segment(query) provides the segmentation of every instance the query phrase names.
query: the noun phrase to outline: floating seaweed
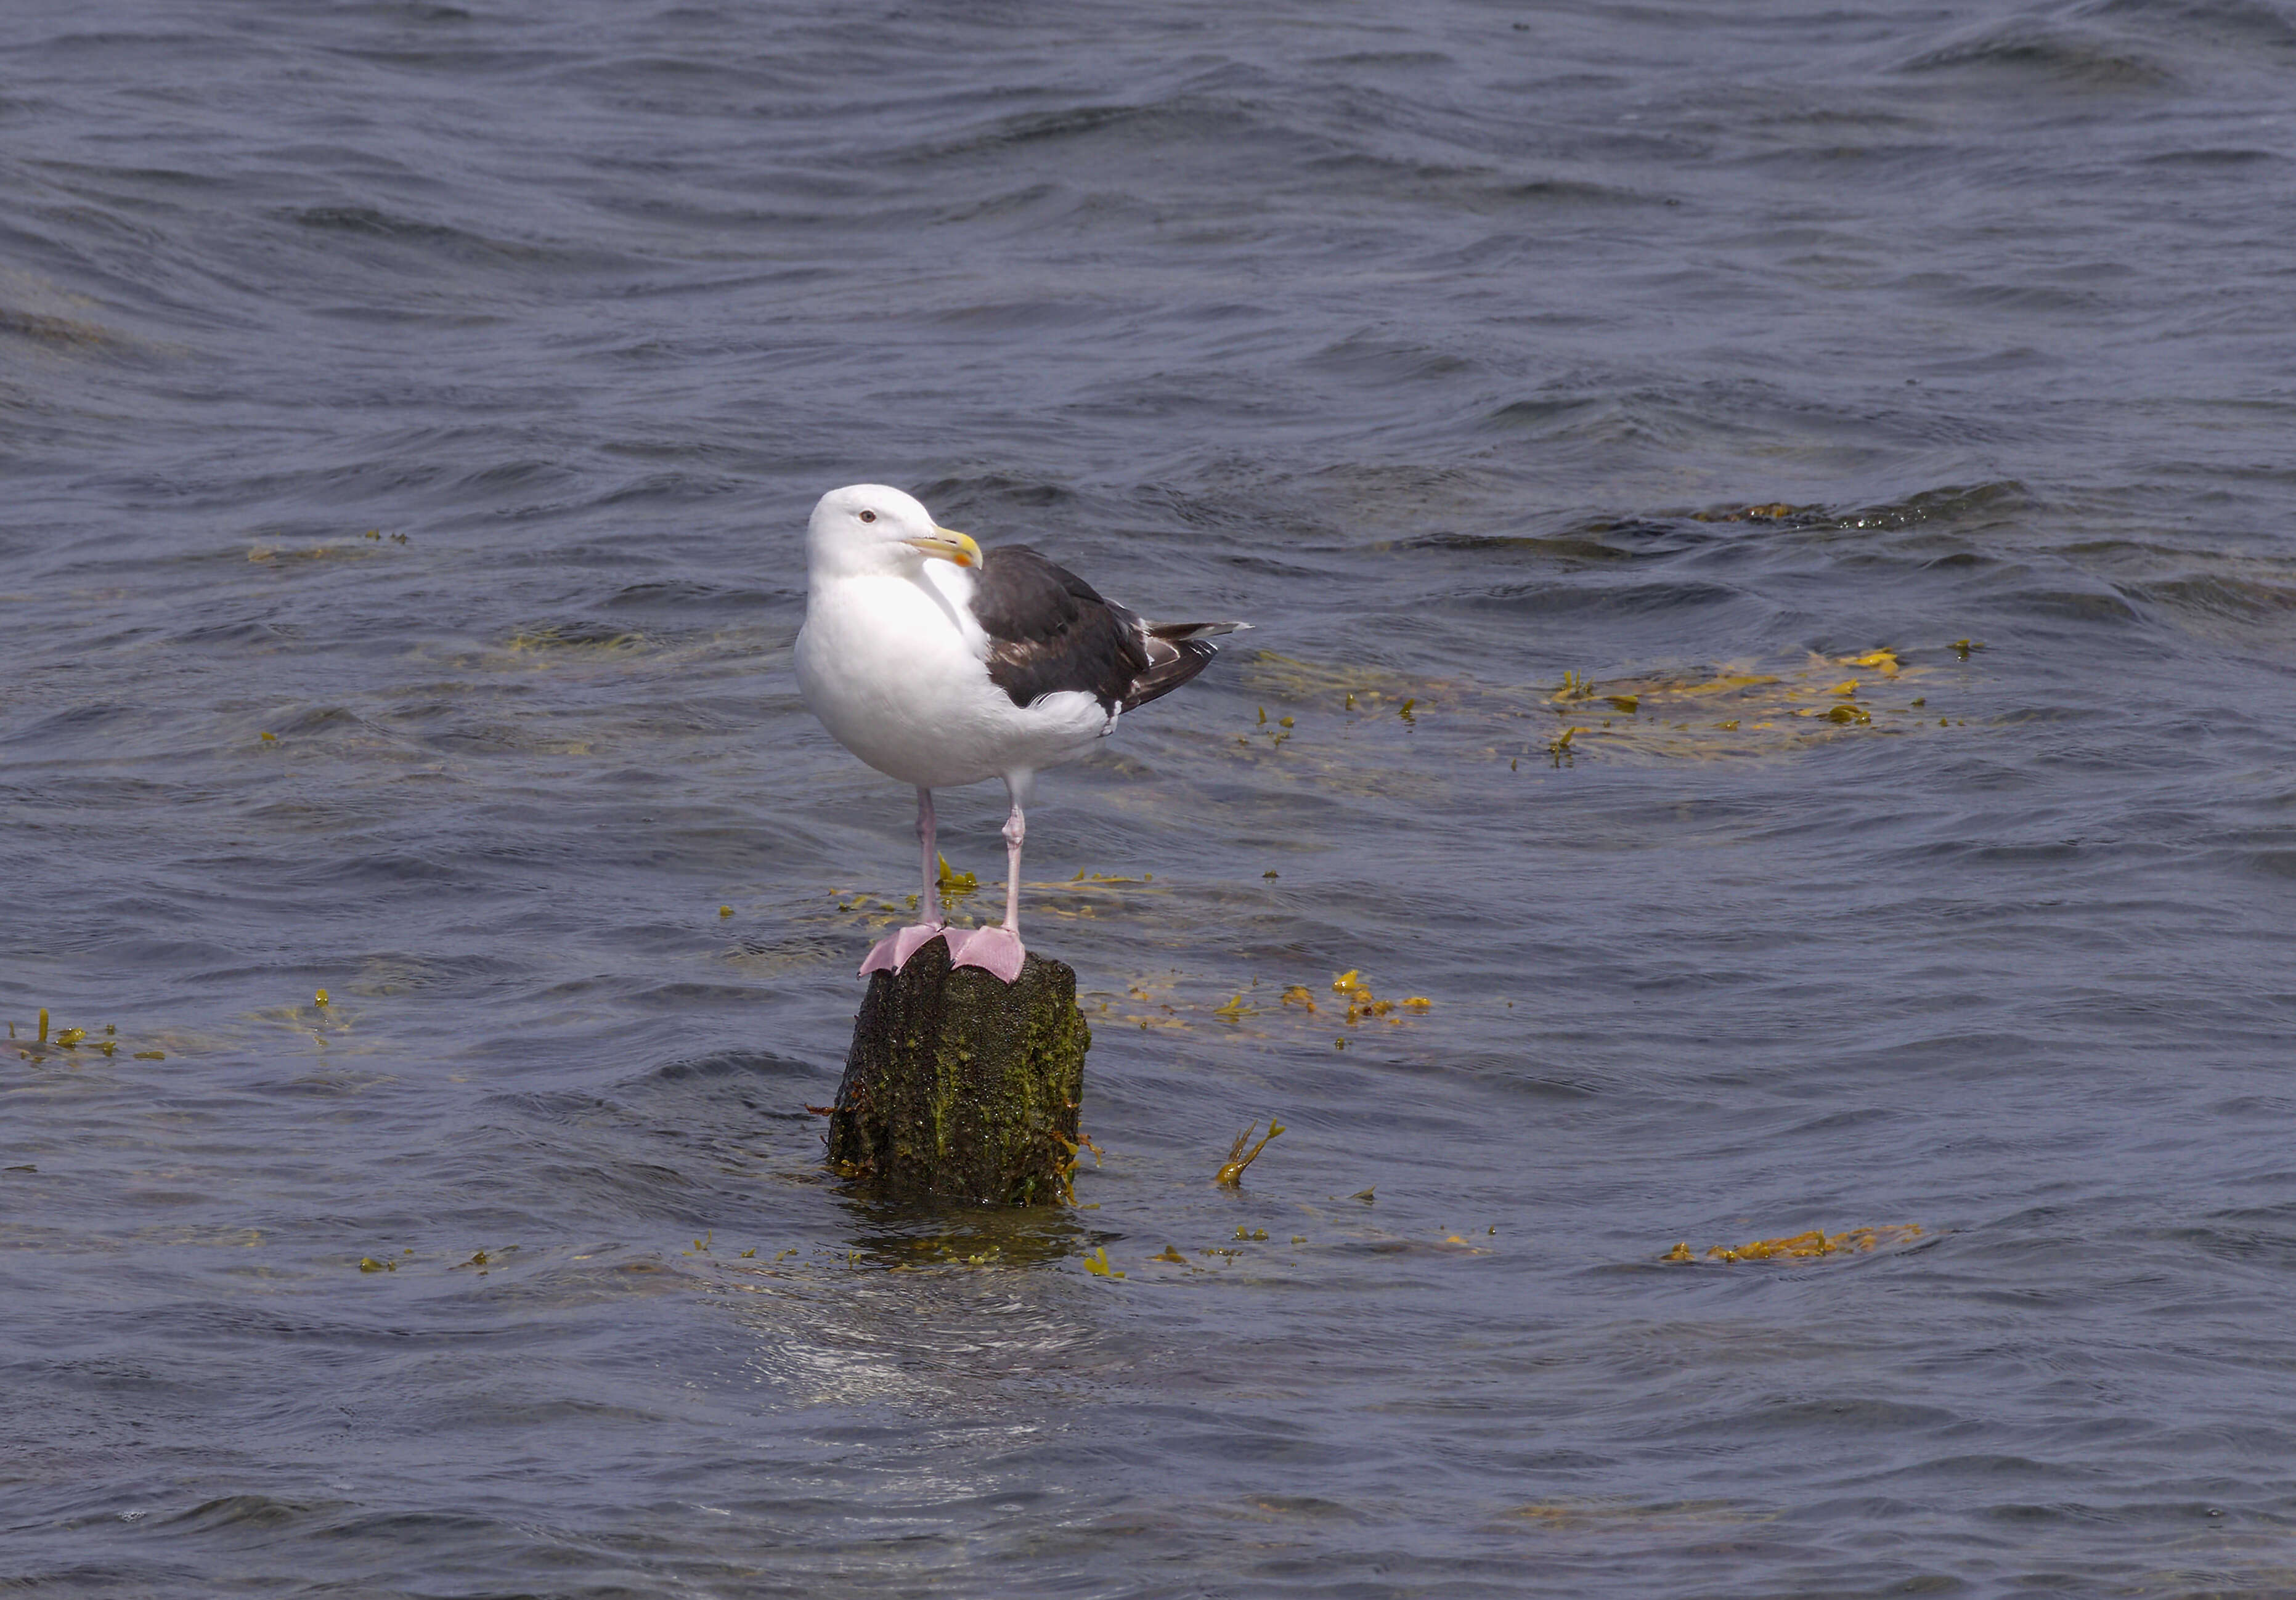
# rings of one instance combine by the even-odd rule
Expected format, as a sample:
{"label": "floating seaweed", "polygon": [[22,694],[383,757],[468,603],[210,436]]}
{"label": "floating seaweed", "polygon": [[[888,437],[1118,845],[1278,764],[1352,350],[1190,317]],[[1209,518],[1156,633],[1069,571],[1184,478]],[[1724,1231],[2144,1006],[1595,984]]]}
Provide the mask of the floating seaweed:
{"label": "floating seaweed", "polygon": [[1625,1501],[1576,1500],[1531,1503],[1499,1514],[1494,1526],[1547,1538],[1559,1536],[1597,1537],[1608,1539],[1626,1536],[1645,1540],[1660,1536],[1686,1538],[1711,1534],[1717,1529],[1747,1527],[1776,1520],[1783,1512],[1752,1512],[1722,1501],[1686,1501],[1645,1504]]}
{"label": "floating seaweed", "polygon": [[945,855],[939,855],[938,858],[938,891],[944,902],[974,893],[980,889],[978,874],[954,870]]}
{"label": "floating seaweed", "polygon": [[[37,1064],[48,1059],[52,1051],[67,1053],[65,1060],[76,1058],[82,1045],[106,1058],[114,1057],[120,1045],[116,1024],[104,1024],[100,1036],[93,1033],[88,1027],[73,1026],[53,1030],[48,1009],[38,1008],[33,1038],[20,1038],[16,1022],[7,1022],[7,1041],[14,1046],[19,1059]],[[134,1059],[165,1060],[165,1052],[157,1050],[134,1052]]]}
{"label": "floating seaweed", "polygon": [[[1821,1228],[1792,1235],[1751,1241],[1739,1246],[1712,1246],[1703,1252],[1703,1259],[1726,1263],[1773,1259],[1808,1259],[1832,1255],[1870,1253],[1884,1245],[1904,1243],[1926,1235],[1918,1223],[1855,1227],[1830,1235]],[[1701,1259],[1684,1240],[1660,1259],[1668,1263],[1688,1263]]]}
{"label": "floating seaweed", "polygon": [[[1246,685],[1270,697],[1256,734],[1277,734],[1279,702],[1336,713],[1309,743],[1289,748],[1270,773],[1360,792],[1425,791],[1440,780],[1427,758],[1451,749],[1464,759],[1504,760],[1519,772],[1522,757],[1544,752],[1558,768],[1586,753],[1671,759],[1757,757],[1851,734],[1911,732],[1932,724],[1918,715],[1928,696],[1899,700],[1896,693],[1905,682],[1934,671],[1947,647],[1965,661],[1980,642],[1961,639],[1946,647],[1885,645],[1840,655],[1810,653],[1798,664],[1751,659],[1702,667],[1640,671],[1602,680],[1574,669],[1551,687],[1488,683],[1465,678],[1421,679],[1363,669],[1332,667],[1262,651],[1243,663]],[[1447,713],[1440,734],[1477,743],[1402,748],[1396,736],[1438,706]],[[1267,760],[1273,741],[1263,737],[1239,740],[1257,761]],[[1515,732],[1509,726],[1546,718],[1546,726]]]}
{"label": "floating seaweed", "polygon": [[[1263,1004],[1254,997],[1262,992],[1258,979],[1242,989],[1214,989],[1217,999],[1186,997],[1180,992],[1183,980],[1177,972],[1138,977],[1121,991],[1095,991],[1079,999],[1096,1026],[1119,1023],[1144,1030],[1185,1030],[1208,1017],[1253,1037],[1294,1037],[1321,1028],[1319,1002],[1306,984],[1288,984],[1279,990],[1275,1005]],[[1377,997],[1357,970],[1335,975],[1331,987],[1347,1005],[1346,1023],[1352,1027],[1374,1019],[1398,1025],[1432,1008],[1435,1002],[1421,995],[1390,1001]],[[1287,1030],[1277,1019],[1288,1019],[1292,1027]]]}
{"label": "floating seaweed", "polygon": [[1333,991],[1346,997],[1348,1008],[1345,1022],[1351,1027],[1368,1018],[1382,1017],[1394,1024],[1406,1020],[1397,1012],[1423,1012],[1431,1008],[1433,1002],[1426,997],[1409,997],[1398,1001],[1380,1000],[1356,969],[1334,976],[1332,985]]}
{"label": "floating seaweed", "polygon": [[1063,1138],[1054,1132],[1051,1136],[1066,1151],[1066,1159],[1059,1167],[1056,1174],[1060,1186],[1060,1200],[1068,1204],[1075,1204],[1074,1179],[1080,1167],[1082,1151],[1088,1150],[1094,1154],[1096,1169],[1103,1163],[1104,1153],[1088,1134],[1079,1131],[1074,1143]]}
{"label": "floating seaweed", "polygon": [[1225,1186],[1239,1186],[1244,1172],[1272,1140],[1285,1130],[1283,1126],[1270,1117],[1267,1132],[1246,1153],[1246,1147],[1257,1128],[1256,1122],[1236,1136],[1227,1160],[1216,1175],[1216,1183]]}
{"label": "floating seaweed", "polygon": [[323,989],[315,990],[309,1008],[291,1004],[246,1013],[250,1020],[290,1030],[326,1051],[341,1042],[348,1048],[357,1048],[353,1035],[356,1013],[347,1014],[333,1004],[330,992]]}
{"label": "floating seaweed", "polygon": [[[333,560],[362,560],[371,558],[375,553],[357,543],[333,544],[292,546],[259,543],[250,546],[247,560],[251,564],[277,567],[285,562],[315,562]],[[404,536],[392,536],[397,543],[406,543]]]}
{"label": "floating seaweed", "polygon": [[1782,502],[1742,508],[1690,513],[1692,520],[1703,522],[1770,522],[1816,516],[1824,521],[1824,508],[1816,505],[1797,506]]}
{"label": "floating seaweed", "polygon": [[[1119,895],[1168,893],[1167,887],[1156,884],[1152,873],[1129,877],[1080,870],[1069,880],[1023,881],[1032,915],[1094,920]],[[840,931],[873,933],[914,922],[919,907],[917,894],[883,895],[849,888],[829,892],[830,911],[801,913],[798,921],[826,923]],[[969,925],[962,910],[965,900],[980,890],[979,874],[955,869],[944,857],[939,858],[939,891],[952,925]]]}
{"label": "floating seaweed", "polygon": [[586,650],[606,653],[626,653],[643,649],[648,641],[638,632],[584,624],[562,625],[551,624],[517,630],[505,642],[505,648],[513,655],[566,650]]}

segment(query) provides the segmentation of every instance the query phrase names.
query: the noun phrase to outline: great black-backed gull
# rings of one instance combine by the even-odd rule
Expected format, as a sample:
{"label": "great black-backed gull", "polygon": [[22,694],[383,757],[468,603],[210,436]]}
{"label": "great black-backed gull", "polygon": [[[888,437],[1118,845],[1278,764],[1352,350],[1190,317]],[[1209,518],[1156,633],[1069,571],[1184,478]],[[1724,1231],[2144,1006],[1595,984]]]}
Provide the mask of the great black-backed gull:
{"label": "great black-backed gull", "polygon": [[[1179,686],[1199,673],[1218,650],[1209,638],[1248,626],[1231,621],[1153,625],[1024,545],[982,549],[967,535],[938,527],[923,505],[906,493],[878,484],[833,489],[818,502],[808,522],[808,606],[794,653],[803,700],[831,734],[868,765],[916,788],[922,880],[918,922],[876,944],[859,971],[898,971],[921,945],[945,934],[955,965],[981,966],[1011,983],[1026,958],[1018,931],[1024,811],[1037,772],[1082,756],[1128,711]],[[970,931],[946,928],[939,904],[932,789],[1000,777],[1009,792],[1005,923]]]}

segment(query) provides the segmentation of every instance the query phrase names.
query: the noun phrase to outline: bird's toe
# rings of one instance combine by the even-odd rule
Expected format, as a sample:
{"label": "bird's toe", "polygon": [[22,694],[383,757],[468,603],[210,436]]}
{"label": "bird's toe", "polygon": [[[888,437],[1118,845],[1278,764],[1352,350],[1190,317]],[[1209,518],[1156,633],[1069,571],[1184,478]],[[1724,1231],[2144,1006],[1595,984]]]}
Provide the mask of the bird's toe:
{"label": "bird's toe", "polygon": [[873,946],[859,969],[859,975],[865,977],[877,970],[898,973],[922,946],[947,931],[943,923],[936,923],[906,926]]}
{"label": "bird's toe", "polygon": [[1027,955],[1018,934],[998,924],[969,931],[951,931],[948,936],[954,967],[976,966],[989,972],[1009,985],[1020,977]]}

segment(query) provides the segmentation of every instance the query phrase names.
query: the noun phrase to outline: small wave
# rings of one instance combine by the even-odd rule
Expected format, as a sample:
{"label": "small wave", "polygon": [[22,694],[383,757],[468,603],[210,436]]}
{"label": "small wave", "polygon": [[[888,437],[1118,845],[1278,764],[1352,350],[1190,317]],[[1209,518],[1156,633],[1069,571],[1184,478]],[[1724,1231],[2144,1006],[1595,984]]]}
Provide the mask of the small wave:
{"label": "small wave", "polygon": [[2010,612],[2038,617],[2051,617],[2082,622],[2134,623],[2142,619],[2139,612],[2120,594],[2108,589],[2088,590],[2051,587],[2023,589],[1998,603]]}
{"label": "small wave", "polygon": [[272,646],[290,643],[299,637],[301,631],[290,625],[266,620],[250,619],[239,621],[209,623],[192,627],[170,635],[168,641],[172,645],[193,647],[250,646]]}
{"label": "small wave", "polygon": [[129,341],[99,324],[81,319],[33,312],[0,304],[0,332],[56,348],[87,350],[123,349]]}
{"label": "small wave", "polygon": [[726,1050],[699,1056],[682,1058],[664,1063],[644,1074],[641,1081],[668,1083],[726,1080],[745,1081],[758,1078],[810,1079],[818,1076],[820,1069],[813,1063],[761,1050]]}
{"label": "small wave", "polygon": [[1341,180],[1354,191],[1480,214],[1572,207],[1658,206],[1667,203],[1664,196],[1564,176],[1513,176],[1498,168],[1408,161],[1361,152],[1332,154],[1305,164],[1321,180]]}
{"label": "small wave", "polygon": [[1076,503],[1078,496],[1072,489],[1058,483],[998,473],[942,477],[919,487],[915,493],[931,506],[969,506],[987,503],[1039,508]]}
{"label": "small wave", "polygon": [[551,259],[554,252],[532,244],[488,236],[449,224],[406,217],[362,204],[299,208],[278,214],[297,227],[313,233],[387,242],[452,256],[463,261],[485,260],[537,262]]}
{"label": "small wave", "polygon": [[1921,525],[1975,523],[1981,526],[1999,525],[2027,513],[2033,505],[2033,496],[2024,485],[2012,479],[1915,491],[1904,496],[1844,513],[1833,520],[1836,526],[1863,529],[1909,528]]}
{"label": "small wave", "polygon": [[1455,57],[1446,53],[1431,50],[1396,50],[1392,51],[1361,52],[1313,59],[1308,64],[1323,68],[1366,69],[1406,67],[1451,68],[1457,64]]}
{"label": "small wave", "polygon": [[1580,620],[1594,618],[1620,618],[1687,611],[1695,609],[1748,603],[1749,596],[1741,590],[1723,585],[1693,580],[1643,582],[1591,590],[1555,582],[1504,585],[1462,602],[1482,610],[1496,609],[1535,614],[1566,615]]}
{"label": "small wave", "polygon": [[2249,147],[2220,147],[2165,152],[2140,159],[2139,165],[2152,167],[2243,168],[2258,164],[2281,161],[2286,159],[2281,152]]}
{"label": "small wave", "polygon": [[1098,327],[1105,324],[1105,308],[1088,299],[1024,298],[992,299],[936,309],[929,314],[931,322],[947,328],[993,332]]}
{"label": "small wave", "polygon": [[1599,538],[1567,533],[1557,535],[1494,535],[1447,532],[1422,537],[1404,543],[1403,548],[1453,550],[1481,554],[1516,554],[1555,559],[1606,562],[1633,560],[1635,553],[1615,547]]}
{"label": "small wave", "polygon": [[[676,611],[725,610],[747,614],[764,605],[801,597],[782,592],[746,587],[733,587],[691,579],[670,579],[625,585],[599,603],[600,609]],[[627,630],[617,630],[617,636],[622,636]]]}
{"label": "small wave", "polygon": [[2296,53],[2296,23],[2284,9],[2262,0],[2095,0],[2075,13],[2082,17],[2129,19],[2140,25],[2153,24],[2185,45],[2202,41],[2239,48],[2264,47]]}
{"label": "small wave", "polygon": [[748,484],[734,478],[671,469],[641,474],[625,480],[585,502],[588,506],[602,507],[632,505],[682,505],[746,491]]}
{"label": "small wave", "polygon": [[2195,573],[2164,579],[2124,585],[2123,591],[2174,611],[2187,612],[2202,618],[2226,618],[2251,622],[2268,622],[2284,625],[2289,612],[2296,611],[2296,586],[2221,574]]}
{"label": "small wave", "polygon": [[1899,64],[1898,71],[1923,74],[1993,71],[2036,83],[2109,91],[2166,88],[2177,83],[2177,74],[2162,62],[2127,43],[2034,20],[2025,19],[1987,29],[1923,53]]}
{"label": "small wave", "polygon": [[1363,331],[1327,346],[1308,358],[1307,365],[1343,374],[1386,382],[1449,378],[1479,371],[1479,364],[1468,356],[1429,347],[1406,339]]}
{"label": "small wave", "polygon": [[231,1527],[258,1529],[282,1529],[318,1521],[349,1508],[350,1502],[336,1500],[301,1502],[287,1500],[260,1494],[242,1494],[212,1499],[168,1520],[167,1525],[210,1529]]}
{"label": "small wave", "polygon": [[577,1125],[600,1117],[615,1118],[621,1115],[621,1108],[613,1101],[573,1090],[504,1092],[485,1096],[485,1105],[517,1111],[540,1120]]}
{"label": "small wave", "polygon": [[122,702],[99,702],[78,706],[52,715],[20,728],[0,742],[45,748],[59,740],[132,726],[139,719],[138,707]]}
{"label": "small wave", "polygon": [[945,160],[1103,137],[1154,145],[1225,144],[1261,131],[1255,119],[1235,102],[1180,95],[1170,100],[1146,104],[1096,104],[1009,115],[956,139],[920,149],[915,155],[924,160]]}
{"label": "small wave", "polygon": [[1486,423],[1495,427],[1533,429],[1580,417],[1603,407],[1603,402],[1592,397],[1580,396],[1519,400],[1504,405],[1488,414]]}

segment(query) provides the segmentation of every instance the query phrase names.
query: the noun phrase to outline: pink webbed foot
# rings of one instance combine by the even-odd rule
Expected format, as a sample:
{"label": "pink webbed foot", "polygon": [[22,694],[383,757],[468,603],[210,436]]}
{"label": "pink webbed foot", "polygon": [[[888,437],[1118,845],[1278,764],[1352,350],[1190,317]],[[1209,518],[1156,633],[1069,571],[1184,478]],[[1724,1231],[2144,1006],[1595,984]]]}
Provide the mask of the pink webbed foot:
{"label": "pink webbed foot", "polygon": [[874,945],[859,968],[859,975],[864,977],[881,970],[898,974],[921,947],[946,931],[945,925],[935,923],[906,926]]}
{"label": "pink webbed foot", "polygon": [[1016,981],[1022,970],[1027,954],[1018,934],[1001,925],[989,925],[969,931],[950,930],[948,936],[953,967],[977,966],[992,973],[1008,985]]}

